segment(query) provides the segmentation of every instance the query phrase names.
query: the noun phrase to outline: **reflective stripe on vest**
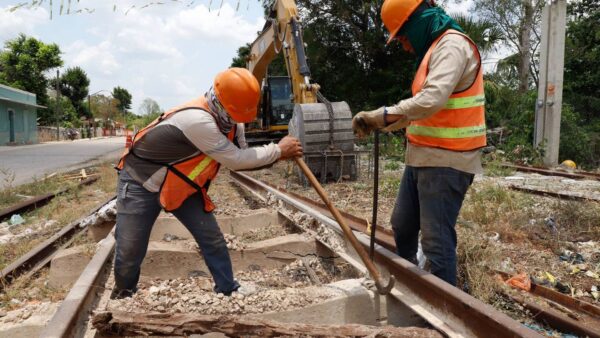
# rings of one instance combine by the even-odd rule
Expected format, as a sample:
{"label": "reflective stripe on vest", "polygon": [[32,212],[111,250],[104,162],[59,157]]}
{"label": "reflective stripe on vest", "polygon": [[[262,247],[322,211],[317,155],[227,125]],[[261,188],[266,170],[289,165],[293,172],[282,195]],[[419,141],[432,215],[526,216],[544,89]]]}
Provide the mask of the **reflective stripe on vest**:
{"label": "reflective stripe on vest", "polygon": [[486,135],[486,125],[468,127],[454,128],[432,127],[426,126],[410,125],[408,128],[408,132],[414,135],[441,138],[445,138],[452,139],[472,137],[482,136]]}
{"label": "reflective stripe on vest", "polygon": [[473,96],[458,98],[450,98],[446,104],[444,109],[459,109],[483,106],[485,105],[485,95],[476,95],[478,96]]}
{"label": "reflective stripe on vest", "polygon": [[[485,106],[485,96],[483,82],[483,72],[480,65],[473,83],[467,89],[452,94],[443,108],[429,117],[411,122],[407,129],[407,138],[410,143],[419,146],[439,148],[455,151],[469,151],[484,147],[486,143]],[[433,42],[422,61],[413,80],[412,91],[413,96],[417,95],[423,88],[429,72],[429,62],[438,42],[445,36],[449,34],[461,35],[468,40],[475,55],[480,63],[481,59],[476,46],[466,35],[454,30],[448,30]]]}
{"label": "reflective stripe on vest", "polygon": [[206,156],[188,175],[189,179],[193,180],[203,171],[204,171],[213,160],[211,157]]}

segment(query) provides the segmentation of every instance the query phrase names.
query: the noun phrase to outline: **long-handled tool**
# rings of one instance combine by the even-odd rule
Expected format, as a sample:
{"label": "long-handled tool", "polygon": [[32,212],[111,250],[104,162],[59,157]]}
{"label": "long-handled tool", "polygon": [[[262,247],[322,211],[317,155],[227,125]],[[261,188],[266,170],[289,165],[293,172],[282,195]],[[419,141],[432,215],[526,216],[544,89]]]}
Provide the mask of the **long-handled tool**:
{"label": "long-handled tool", "polygon": [[379,171],[379,139],[380,133],[378,129],[374,133],[374,173],[373,204],[372,219],[370,233],[370,247],[369,256],[372,262],[374,258],[374,249],[376,234],[377,226],[378,204],[378,193]]}
{"label": "long-handled tool", "polygon": [[395,280],[393,276],[390,276],[390,280],[386,286],[383,282],[381,276],[374,264],[369,258],[367,251],[362,247],[358,240],[337,209],[331,202],[327,194],[306,164],[302,158],[296,156],[295,161],[309,181],[313,187],[317,192],[332,214],[341,227],[346,237],[350,242],[362,260],[374,281],[378,292],[383,295],[389,294],[394,284]]}

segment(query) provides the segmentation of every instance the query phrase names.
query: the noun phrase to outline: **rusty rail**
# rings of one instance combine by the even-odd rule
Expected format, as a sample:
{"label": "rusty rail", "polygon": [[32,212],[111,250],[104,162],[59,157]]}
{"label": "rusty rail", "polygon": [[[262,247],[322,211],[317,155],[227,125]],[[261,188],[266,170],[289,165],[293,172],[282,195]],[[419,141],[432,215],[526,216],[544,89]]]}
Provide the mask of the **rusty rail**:
{"label": "rusty rail", "polygon": [[98,292],[103,292],[104,279],[108,276],[108,265],[106,264],[112,257],[115,245],[114,229],[105,239],[101,241],[95,254],[69,292],[52,318],[48,323],[40,335],[41,338],[82,337],[86,327],[84,323],[89,316],[91,308],[98,299],[96,296]]}
{"label": "rusty rail", "polygon": [[[422,270],[378,244],[375,251],[375,261],[384,266],[397,280],[394,297],[420,315],[427,314],[424,319],[435,317],[435,320],[428,320],[432,325],[449,335],[460,335],[482,337],[540,337],[540,335],[502,313],[441,280],[433,275]],[[311,206],[293,196],[244,174],[236,172],[231,172],[231,177],[242,186],[256,194],[258,190],[265,194],[269,193],[292,208],[308,214],[322,223],[339,232],[341,231],[336,222]],[[361,234],[358,239],[365,248],[369,248],[369,237]]]}
{"label": "rusty rail", "polygon": [[557,176],[569,178],[574,179],[585,179],[600,180],[600,174],[590,172],[580,171],[576,171],[572,172],[566,171],[553,170],[545,168],[534,167],[503,163],[501,166],[523,172],[536,173],[543,175],[550,176]]}
{"label": "rusty rail", "polygon": [[600,198],[582,196],[578,195],[549,191],[544,190],[540,190],[529,187],[516,185],[513,184],[508,187],[513,190],[536,195],[557,198],[567,200],[583,201],[587,201],[600,202]]}
{"label": "rusty rail", "polygon": [[[28,252],[3,269],[0,273],[0,290],[13,282],[16,278],[25,273],[31,275],[38,271],[49,263],[58,250],[68,244],[72,238],[83,230],[79,225],[88,216],[85,216],[71,223],[64,227],[57,233]],[[112,200],[116,198],[116,194],[92,210],[90,214],[95,213]]]}
{"label": "rusty rail", "polygon": [[[21,213],[35,209],[47,204],[54,198],[59,195],[69,191],[72,188],[63,188],[56,192],[49,193],[33,197],[25,201],[23,201],[10,207],[0,210],[0,222],[1,222],[15,214]],[[90,177],[78,183],[78,187],[91,184],[97,181],[99,177]]]}

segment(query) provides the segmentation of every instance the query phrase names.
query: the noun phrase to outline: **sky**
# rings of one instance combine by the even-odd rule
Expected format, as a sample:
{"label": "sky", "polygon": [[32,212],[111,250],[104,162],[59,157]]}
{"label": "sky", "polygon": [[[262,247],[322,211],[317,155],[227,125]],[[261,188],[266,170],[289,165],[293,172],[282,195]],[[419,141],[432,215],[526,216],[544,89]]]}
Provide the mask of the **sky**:
{"label": "sky", "polygon": [[[36,38],[46,43],[59,44],[64,62],[61,72],[69,67],[80,66],[86,71],[91,81],[90,93],[101,91],[105,94],[117,86],[125,88],[133,95],[132,111],[138,113],[141,102],[146,98],[152,98],[165,110],[190,100],[204,93],[210,86],[215,75],[229,66],[239,47],[253,40],[264,25],[263,10],[259,0],[240,0],[238,9],[238,0],[223,0],[223,5],[219,8],[221,0],[162,0],[165,4],[140,8],[154,0],[72,0],[71,14],[66,16],[66,5],[70,0],[62,0],[65,6],[63,15],[59,15],[61,0],[53,0],[52,19],[48,1],[41,7],[31,9],[23,7],[13,12],[7,10],[27,0],[0,0],[0,45],[22,33]],[[460,0],[446,5],[450,12],[460,12],[468,9],[473,0]],[[94,13],[87,13],[84,9],[94,9]],[[72,14],[81,9],[82,13]]]}

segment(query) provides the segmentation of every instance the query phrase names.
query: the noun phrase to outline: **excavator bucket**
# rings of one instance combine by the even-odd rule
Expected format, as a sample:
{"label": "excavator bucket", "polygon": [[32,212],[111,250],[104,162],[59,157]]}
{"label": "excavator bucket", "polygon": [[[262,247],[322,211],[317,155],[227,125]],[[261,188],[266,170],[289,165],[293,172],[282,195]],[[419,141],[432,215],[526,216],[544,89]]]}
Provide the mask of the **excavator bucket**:
{"label": "excavator bucket", "polygon": [[[304,160],[317,178],[323,183],[330,181],[338,181],[342,178],[352,180],[357,179],[357,156],[354,150],[354,137],[352,129],[352,115],[348,103],[343,102],[295,104],[292,118],[289,124],[289,134],[297,138],[301,141],[304,151]],[[305,186],[307,182],[303,174],[298,172]]]}

